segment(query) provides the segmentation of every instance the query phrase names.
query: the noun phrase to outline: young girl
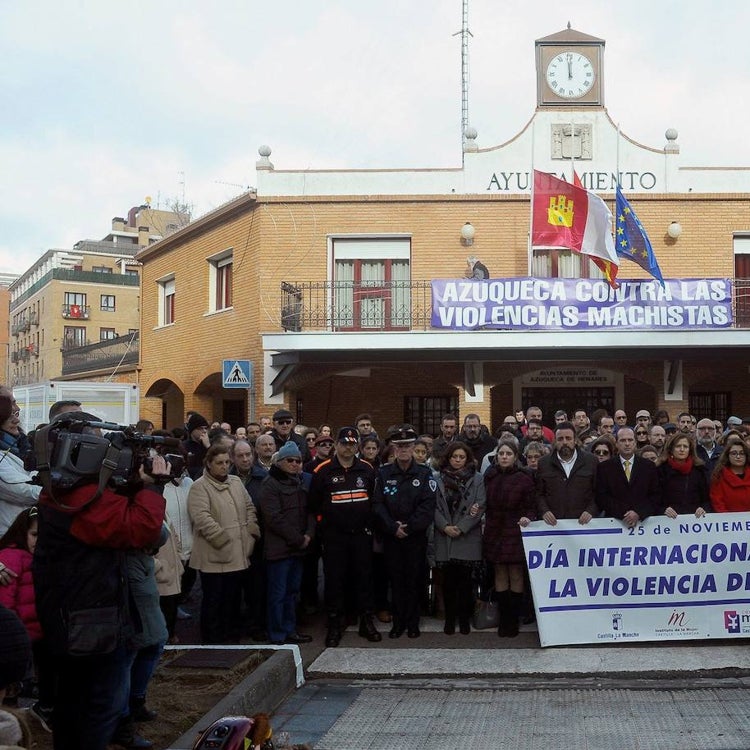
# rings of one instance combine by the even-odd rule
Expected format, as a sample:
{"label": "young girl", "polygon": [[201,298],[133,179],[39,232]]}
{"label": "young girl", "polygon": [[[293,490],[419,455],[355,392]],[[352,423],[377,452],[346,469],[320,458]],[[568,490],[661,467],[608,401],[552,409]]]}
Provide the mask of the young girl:
{"label": "young girl", "polygon": [[36,505],[23,510],[17,517],[0,540],[0,562],[16,574],[7,585],[0,586],[0,604],[15,612],[26,628],[32,643],[32,651],[38,679],[39,699],[30,709],[30,713],[39,720],[46,731],[51,731],[50,723],[54,697],[53,673],[48,652],[45,647],[40,624],[37,616],[31,566],[37,539],[38,521],[38,510]]}

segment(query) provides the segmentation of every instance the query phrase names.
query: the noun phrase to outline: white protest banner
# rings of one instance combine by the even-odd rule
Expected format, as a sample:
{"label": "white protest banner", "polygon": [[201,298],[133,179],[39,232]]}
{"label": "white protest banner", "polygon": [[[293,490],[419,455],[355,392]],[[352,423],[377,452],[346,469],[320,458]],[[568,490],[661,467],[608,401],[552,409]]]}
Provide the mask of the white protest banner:
{"label": "white protest banner", "polygon": [[630,530],[618,519],[595,519],[585,526],[574,520],[560,520],[554,528],[539,520],[521,530],[536,608],[541,646],[568,644],[750,637],[750,513],[707,514],[704,518],[653,516]]}

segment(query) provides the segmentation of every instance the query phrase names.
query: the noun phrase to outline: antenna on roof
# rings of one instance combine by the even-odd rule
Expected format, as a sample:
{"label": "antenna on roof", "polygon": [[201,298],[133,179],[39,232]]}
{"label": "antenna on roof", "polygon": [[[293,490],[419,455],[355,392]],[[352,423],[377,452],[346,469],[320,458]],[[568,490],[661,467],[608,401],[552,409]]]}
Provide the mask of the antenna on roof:
{"label": "antenna on roof", "polygon": [[456,32],[453,36],[461,35],[461,74],[462,94],[461,127],[462,165],[464,161],[464,148],[466,141],[466,132],[469,125],[468,97],[469,79],[469,51],[468,46],[469,36],[473,36],[470,31],[468,25],[468,8],[469,0],[462,0],[462,28],[460,32]]}

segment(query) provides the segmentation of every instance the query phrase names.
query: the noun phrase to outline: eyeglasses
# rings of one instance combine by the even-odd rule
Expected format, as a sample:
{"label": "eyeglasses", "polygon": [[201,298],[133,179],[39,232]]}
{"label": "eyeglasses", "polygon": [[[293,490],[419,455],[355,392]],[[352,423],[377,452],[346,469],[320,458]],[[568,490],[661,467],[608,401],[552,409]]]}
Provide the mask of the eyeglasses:
{"label": "eyeglasses", "polygon": [[288,462],[296,464],[301,464],[302,462],[303,461],[299,458],[290,457],[283,459]]}
{"label": "eyeglasses", "polygon": [[606,450],[596,450],[592,452],[596,455],[604,456],[608,456],[610,455],[610,451]]}
{"label": "eyeglasses", "polygon": [[291,424],[293,420],[291,419],[278,419],[280,420],[276,420],[274,421],[278,424]]}
{"label": "eyeglasses", "polygon": [[746,457],[746,454],[742,451],[731,451],[727,454],[731,457]]}
{"label": "eyeglasses", "polygon": [[309,437],[305,440],[309,443],[315,443],[316,439],[315,437]]}
{"label": "eyeglasses", "polygon": [[647,432],[643,431],[637,431],[636,430],[635,435],[640,436],[644,436],[648,434]]}

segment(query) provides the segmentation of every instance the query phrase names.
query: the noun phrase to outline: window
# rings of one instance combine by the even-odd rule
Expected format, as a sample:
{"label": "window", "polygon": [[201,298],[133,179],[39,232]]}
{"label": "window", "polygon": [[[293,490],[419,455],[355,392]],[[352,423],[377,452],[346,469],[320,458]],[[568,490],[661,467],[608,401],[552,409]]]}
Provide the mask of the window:
{"label": "window", "polygon": [[690,392],[689,397],[689,404],[688,408],[689,412],[700,419],[704,418],[717,419],[725,423],[732,412],[731,405],[731,392]]}
{"label": "window", "polygon": [[64,326],[63,343],[63,350],[80,347],[86,345],[87,341],[86,336],[86,326]]}
{"label": "window", "polygon": [[63,313],[63,317],[75,319],[88,319],[89,315],[89,309],[87,305],[87,296],[85,293],[65,292],[64,296]]}
{"label": "window", "polygon": [[458,415],[458,396],[405,396],[404,401],[404,414],[405,422],[414,426],[418,434],[430,434],[436,436],[440,434],[440,428],[442,417],[446,414],[453,414]]}
{"label": "window", "polygon": [[226,250],[208,259],[209,265],[210,307],[211,312],[232,308],[232,286],[233,254],[231,250]]}
{"label": "window", "polygon": [[87,298],[86,293],[65,292],[64,299],[64,304],[71,306],[72,305],[77,305],[80,307],[85,307]]}
{"label": "window", "polygon": [[125,275],[134,277],[138,278],[139,274],[138,270],[134,269],[126,269],[125,271]]}
{"label": "window", "polygon": [[100,332],[99,339],[100,341],[104,341],[113,339],[117,337],[116,330],[113,328],[100,328]]}
{"label": "window", "polygon": [[333,293],[334,300],[333,327],[339,329],[368,330],[388,330],[409,328],[411,324],[410,251],[410,240],[406,238],[390,239],[373,238],[369,239],[336,239],[333,244],[334,266]]}
{"label": "window", "polygon": [[175,321],[175,279],[173,275],[171,277],[158,281],[159,291],[158,325],[164,326],[173,324]]}
{"label": "window", "polygon": [[533,248],[533,254],[531,276],[538,278],[588,278],[595,279],[604,278],[604,274],[594,263],[589,256],[584,255],[569,250],[546,248]]}
{"label": "window", "polygon": [[100,295],[100,307],[101,311],[111,312],[115,312],[115,295]]}
{"label": "window", "polygon": [[750,235],[746,232],[739,232],[734,234],[734,266],[735,322],[736,326],[745,328],[750,326]]}
{"label": "window", "polygon": [[92,271],[96,273],[109,273],[109,274],[113,273],[113,269],[111,267],[101,266],[93,266]]}

